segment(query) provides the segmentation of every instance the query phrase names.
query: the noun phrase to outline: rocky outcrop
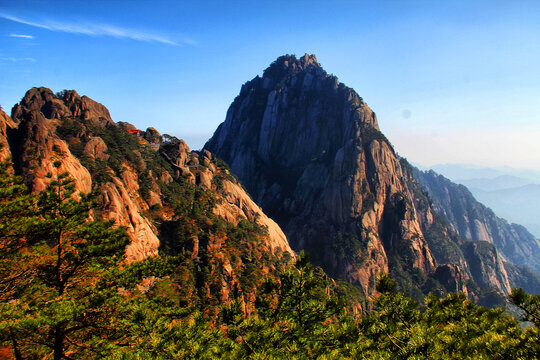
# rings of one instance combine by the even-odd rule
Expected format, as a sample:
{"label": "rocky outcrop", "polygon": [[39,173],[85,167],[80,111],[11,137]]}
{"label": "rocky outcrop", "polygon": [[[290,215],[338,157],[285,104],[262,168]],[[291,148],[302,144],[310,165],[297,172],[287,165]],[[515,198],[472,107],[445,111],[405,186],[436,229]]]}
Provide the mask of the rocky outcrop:
{"label": "rocky outcrop", "polygon": [[324,71],[314,56],[306,55],[300,58],[288,55],[276,60],[264,73],[245,84],[229,109],[225,120],[204,147],[225,160],[244,185],[257,204],[281,226],[294,249],[309,251],[312,260],[335,277],[342,277],[362,286],[366,294],[372,294],[378,273],[389,272],[434,274],[437,265],[423,233],[408,184],[404,179],[401,165],[391,145],[379,130],[375,114],[355,92]]}
{"label": "rocky outcrop", "polygon": [[465,186],[456,184],[443,176],[432,171],[424,172],[414,168],[414,176],[422,187],[426,190],[433,202],[435,210],[442,215],[460,236],[469,241],[486,241],[494,245],[504,260],[516,264],[529,267],[540,274],[540,246],[534,237],[522,226],[515,224],[510,224],[505,220],[496,216],[493,211],[477,201]]}
{"label": "rocky outcrop", "polygon": [[468,296],[470,295],[469,290],[466,285],[465,285],[470,278],[467,274],[465,274],[462,267],[454,264],[445,264],[437,267],[437,270],[435,271],[434,278],[440,282],[448,291],[457,292],[461,292]]}
{"label": "rocky outcrop", "polygon": [[74,179],[76,190],[85,193],[91,192],[92,180],[88,171],[70,151],[68,145],[55,134],[61,116],[67,116],[72,113],[65,104],[48,89],[40,88],[33,88],[27,92],[21,103],[15,106],[12,111],[12,117],[18,124],[18,128],[9,136],[12,144],[12,157],[17,171],[23,174],[26,182],[33,191],[41,191],[45,189],[48,183],[60,173],[66,172]]}
{"label": "rocky outcrop", "polygon": [[511,290],[511,286],[501,257],[497,255],[497,250],[491,243],[484,241],[476,241],[474,242],[467,242],[464,248],[464,252],[472,274],[475,281],[480,287],[487,286],[493,287],[503,291],[503,293],[508,294]]}
{"label": "rocky outcrop", "polygon": [[437,262],[442,264],[455,266],[462,273],[459,277],[469,284],[475,284],[468,290],[470,297],[481,301],[484,305],[495,306],[501,303],[494,303],[490,300],[483,299],[488,288],[496,290],[498,301],[502,301],[503,297],[510,291],[510,283],[503,262],[503,258],[494,246],[486,242],[474,245],[461,237],[442,215],[438,213],[432,205],[433,201],[429,195],[420,185],[415,176],[416,169],[404,159],[400,159],[406,180],[413,195],[413,200],[420,222],[421,228],[424,234]]}
{"label": "rocky outcrop", "polygon": [[55,95],[49,88],[40,87],[29,90],[19,104],[15,105],[12,111],[12,118],[17,118],[24,117],[25,113],[35,111],[40,112],[46,119],[59,119],[67,117],[72,117],[88,121],[94,125],[99,126],[105,126],[113,123],[108,110],[101,104],[85,96],[80,97],[75,90],[65,90]]}
{"label": "rocky outcrop", "polygon": [[[242,219],[249,219],[267,228],[269,238],[266,244],[269,250],[274,251],[278,249],[283,252],[287,252],[294,256],[286,237],[280,227],[261,210],[254,202],[242,187],[227,170],[217,166],[215,157],[208,151],[192,152],[183,140],[173,139],[162,144],[159,151],[177,170],[175,177],[184,176],[191,182],[208,189],[219,187],[221,201],[215,205],[213,212],[230,222],[236,224]],[[221,175],[219,179],[219,186],[215,179],[218,174]]]}
{"label": "rocky outcrop", "polygon": [[191,172],[189,167],[190,165],[195,169],[198,165],[198,160],[190,162],[194,157],[193,157],[187,144],[183,140],[175,139],[172,141],[168,141],[162,144],[159,149],[159,153],[171,164],[174,166],[176,177],[181,176],[186,176],[193,184],[195,181],[195,175]]}
{"label": "rocky outcrop", "polygon": [[160,144],[163,142],[163,138],[159,132],[154,128],[153,127],[149,127],[144,133],[142,137],[149,143],[152,144]]}
{"label": "rocky outcrop", "polygon": [[508,275],[509,281],[513,288],[521,288],[529,293],[540,295],[540,276],[529,268],[523,266],[510,264],[512,263],[505,262],[504,264],[506,271]]}
{"label": "rocky outcrop", "polygon": [[[29,90],[21,102],[12,109],[13,117],[20,123],[11,136],[14,161],[17,171],[21,173],[32,190],[38,192],[46,188],[47,184],[61,173],[66,172],[73,178],[77,190],[88,194],[92,189],[92,178],[90,172],[70,150],[69,144],[58,135],[57,130],[65,128],[64,120],[84,121],[87,127],[79,127],[74,137],[81,140],[84,154],[94,159],[108,160],[107,146],[101,138],[88,131],[88,127],[104,128],[108,126],[116,126],[110,118],[108,110],[102,105],[85,96],[81,97],[74,91],[65,91],[55,95],[51,90],[44,88],[34,88]],[[107,219],[114,219],[118,225],[126,226],[133,242],[127,249],[128,261],[139,260],[149,255],[156,255],[159,244],[155,229],[149,220],[142,216],[143,212],[148,209],[148,205],[143,201],[132,196],[136,191],[131,184],[125,182],[111,173],[111,181],[101,188],[102,198],[103,217]]]}
{"label": "rocky outcrop", "polygon": [[126,226],[131,242],[126,249],[126,254],[128,261],[132,261],[141,260],[149,256],[154,256],[158,254],[158,249],[160,244],[156,230],[149,220],[142,215],[143,211],[148,209],[148,206],[141,206],[144,202],[139,198],[138,189],[136,183],[127,184],[115,176],[111,182],[105,183],[100,194],[103,201],[100,212],[105,219],[114,220],[116,224]]}
{"label": "rocky outcrop", "polygon": [[13,121],[4,111],[0,109],[0,161],[11,161],[11,154],[8,141],[8,137],[7,133],[9,129],[16,128],[16,124]]}
{"label": "rocky outcrop", "polygon": [[[208,151],[192,152],[183,141],[170,136],[163,137],[153,127],[142,132],[130,123],[114,123],[104,106],[84,96],[80,97],[75,91],[65,91],[55,94],[47,88],[32,88],[12,111],[14,121],[0,112],[0,140],[3,158],[13,160],[12,171],[22,175],[33,191],[42,191],[59,173],[68,172],[80,192],[96,194],[95,204],[88,218],[110,220],[125,228],[132,242],[126,248],[126,260],[130,262],[142,260],[149,257],[174,255],[175,292],[179,293],[177,299],[185,305],[198,302],[211,304],[216,316],[219,305],[236,299],[243,303],[245,313],[253,312],[256,295],[264,279],[277,280],[277,274],[284,270],[295,256],[279,226],[264,214],[222,162]],[[150,291],[159,281],[170,281],[151,276],[143,280],[139,287],[142,292]]]}
{"label": "rocky outcrop", "polygon": [[[227,171],[217,166],[213,157],[208,151],[198,153],[190,151],[188,146],[181,140],[163,142],[162,136],[153,127],[141,132],[129,123],[115,124],[104,106],[85,96],[80,97],[75,91],[65,91],[55,94],[47,88],[32,88],[12,110],[14,122],[6,114],[0,113],[0,142],[5,145],[0,150],[3,158],[13,158],[14,165],[18,173],[22,174],[33,191],[41,191],[60,173],[67,172],[74,180],[77,190],[84,193],[94,190],[100,194],[95,214],[103,219],[114,220],[117,225],[125,226],[132,242],[125,251],[129,262],[157,255],[160,246],[159,231],[155,224],[156,220],[167,221],[175,218],[174,207],[163,193],[163,188],[181,178],[194,185],[208,190],[215,199],[214,213],[235,224],[245,218],[268,228],[268,234],[264,242],[269,252],[278,250],[294,255],[282,231],[249,197],[238,183]],[[216,188],[216,175],[220,175],[220,189]],[[227,172],[229,180],[221,180],[221,173]],[[166,163],[172,165],[171,169],[165,168]],[[162,156],[164,163],[160,163]]]}
{"label": "rocky outcrop", "polygon": [[214,213],[224,218],[229,222],[236,224],[241,218],[247,218],[267,228],[269,237],[269,241],[266,243],[271,251],[279,249],[283,252],[287,252],[294,255],[285,235],[279,226],[273,220],[266,216],[259,206],[257,206],[245,191],[238,183],[225,180],[223,183],[223,192],[225,201],[215,206]]}
{"label": "rocky outcrop", "polygon": [[84,149],[84,153],[89,156],[93,159],[99,159],[106,160],[110,157],[107,153],[107,146],[103,140],[99,137],[93,137],[86,143]]}

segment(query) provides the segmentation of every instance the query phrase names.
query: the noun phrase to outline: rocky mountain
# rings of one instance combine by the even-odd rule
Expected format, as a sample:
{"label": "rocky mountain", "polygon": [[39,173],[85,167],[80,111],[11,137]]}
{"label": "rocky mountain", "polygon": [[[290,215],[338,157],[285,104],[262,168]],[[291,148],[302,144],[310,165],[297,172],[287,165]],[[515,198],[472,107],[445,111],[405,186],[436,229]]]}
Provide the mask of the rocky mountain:
{"label": "rocky mountain", "polygon": [[39,192],[61,173],[68,173],[73,180],[77,191],[81,193],[95,192],[97,205],[92,216],[112,220],[118,225],[125,226],[132,242],[126,249],[127,261],[137,261],[160,254],[179,256],[186,259],[180,266],[183,270],[184,288],[199,293],[199,298],[226,301],[231,293],[244,298],[251,296],[262,276],[286,265],[288,260],[295,256],[279,226],[262,212],[224,165],[208,151],[192,152],[182,140],[167,136],[162,137],[153,127],[141,132],[131,124],[113,122],[107,109],[102,105],[85,96],[79,96],[74,90],[55,93],[46,88],[32,88],[13,109],[11,118],[0,111],[0,155],[2,160],[12,160],[14,172],[22,177],[32,191]]}
{"label": "rocky mountain", "polygon": [[510,282],[514,288],[521,288],[530,293],[536,294],[540,294],[540,276],[529,268],[524,266],[518,265],[514,265],[506,261],[504,264]]}
{"label": "rocky mountain", "polygon": [[462,237],[437,210],[433,203],[430,194],[422,188],[415,173],[416,169],[404,159],[400,159],[409,186],[413,191],[413,200],[421,221],[421,226],[437,261],[443,264],[454,264],[468,273],[469,277],[480,290],[469,284],[475,294],[480,294],[480,301],[490,304],[499,302],[489,289],[496,289],[507,294],[513,286],[506,271],[504,259],[497,248],[491,243],[480,240],[473,243]]}
{"label": "rocky mountain", "polygon": [[[78,192],[95,194],[98,206],[93,210],[92,217],[108,219],[127,228],[131,243],[126,250],[127,260],[132,262],[156,256],[170,256],[178,262],[178,287],[188,300],[195,293],[198,300],[218,304],[232,298],[252,299],[263,278],[283,268],[295,254],[294,250],[307,250],[313,261],[334,278],[342,278],[361,288],[367,298],[376,293],[375,284],[380,273],[388,273],[397,280],[399,288],[419,299],[428,292],[460,291],[481,302],[485,300],[486,288],[500,295],[510,291],[509,275],[498,249],[488,242],[468,243],[440,216],[416,180],[412,168],[395,154],[393,147],[378,128],[376,115],[355,92],[324,71],[314,56],[295,57],[287,55],[277,59],[262,75],[246,83],[228,111],[226,119],[201,152],[193,152],[183,141],[150,128],[142,132],[129,123],[115,123],[104,106],[72,90],[55,93],[46,88],[32,88],[13,109],[11,118],[2,112],[0,118],[0,156],[13,163],[13,172],[22,176],[32,191],[40,192],[62,172],[70,175]],[[511,279],[523,279],[523,273],[511,267]],[[231,165],[232,173],[221,159]]]}
{"label": "rocky mountain", "polygon": [[[230,107],[225,120],[204,147],[229,164],[258,205],[281,226],[294,250],[307,250],[313,261],[333,276],[360,285],[368,296],[374,293],[376,278],[380,272],[390,272],[403,289],[416,294],[442,288],[453,291],[464,291],[474,297],[478,292],[469,263],[476,253],[473,248],[469,257],[461,248],[462,241],[442,219],[434,220],[435,213],[427,200],[418,198],[423,192],[400,162],[391,145],[379,129],[376,116],[358,94],[324,71],[314,56],[306,55],[300,58],[289,55],[280,57],[259,76],[243,85],[239,94]],[[504,293],[509,291],[508,281],[500,262],[495,261],[481,270],[496,272],[497,276],[486,275],[482,281]]]}
{"label": "rocky mountain", "polygon": [[432,199],[435,210],[444,217],[453,228],[464,239],[468,241],[485,241],[494,245],[505,260],[511,263],[529,267],[540,274],[540,245],[533,235],[528,232],[523,226],[509,223],[505,220],[496,216],[493,211],[477,201],[466,187],[452,182],[443,176],[431,171],[424,172],[414,168],[414,176]]}
{"label": "rocky mountain", "polygon": [[10,117],[4,112],[0,109],[0,161],[11,161],[11,153],[9,149],[9,144],[7,138],[7,131],[12,128],[16,126]]}

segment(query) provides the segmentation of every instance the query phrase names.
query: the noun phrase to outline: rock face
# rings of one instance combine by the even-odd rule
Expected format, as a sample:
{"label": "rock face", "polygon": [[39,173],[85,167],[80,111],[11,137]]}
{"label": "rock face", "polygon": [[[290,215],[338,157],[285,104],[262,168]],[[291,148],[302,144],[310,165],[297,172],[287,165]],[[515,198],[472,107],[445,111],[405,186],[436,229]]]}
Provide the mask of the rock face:
{"label": "rock face", "polygon": [[[158,131],[152,128],[138,134],[126,132],[136,128],[129,124],[115,124],[104,106],[85,96],[81,97],[73,90],[55,94],[47,88],[32,88],[12,110],[13,122],[5,113],[0,113],[0,155],[2,160],[12,159],[16,172],[24,176],[26,183],[36,192],[44,190],[50,179],[65,171],[73,178],[78,191],[85,193],[95,190],[100,194],[100,206],[96,211],[97,215],[126,227],[132,241],[126,250],[128,261],[134,261],[157,255],[161,243],[159,230],[155,222],[173,220],[175,213],[163,190],[177,179],[187,179],[191,184],[210,190],[215,190],[215,174],[227,172],[217,166],[210,152],[192,153],[182,140],[164,143]],[[249,197],[230,174],[230,180],[221,181],[223,191],[214,191],[211,196],[216,196],[214,212],[235,224],[246,218],[268,228],[268,235],[263,239],[268,251],[280,250],[294,256],[282,231]],[[156,153],[161,143],[163,147]],[[153,210],[153,217],[148,216]]]}
{"label": "rock face", "polygon": [[[268,229],[268,240],[266,244],[271,251],[278,249],[283,252],[288,252],[291,256],[295,256],[286,238],[280,227],[261,210],[229,172],[217,165],[215,156],[208,151],[192,152],[183,140],[176,139],[163,143],[158,152],[174,165],[177,171],[174,176],[185,176],[189,181],[207,189],[211,189],[216,186],[219,188],[222,200],[212,209],[215,214],[225,219],[230,223],[236,224],[243,219],[249,219]],[[226,175],[216,183],[216,175]]]}
{"label": "rock face", "polygon": [[[430,291],[462,291],[472,298],[482,300],[482,286],[506,293],[512,283],[504,269],[511,269],[511,279],[523,283],[524,272],[504,261],[495,245],[496,237],[484,222],[473,227],[486,241],[467,243],[435,210],[429,198],[415,179],[412,168],[396,155],[391,145],[378,128],[376,116],[356,93],[325,72],[314,57],[307,55],[299,59],[289,55],[279,58],[260,76],[245,84],[228,111],[226,120],[200,152],[190,150],[185,141],[162,135],[152,127],[142,132],[129,123],[114,123],[104,106],[73,91],[54,92],[45,88],[32,88],[12,110],[12,119],[0,112],[0,156],[13,162],[13,170],[22,176],[34,192],[43,190],[49,181],[61,172],[69,172],[79,192],[96,191],[99,195],[99,206],[92,214],[126,227],[132,241],[126,252],[129,261],[136,261],[162,252],[181,256],[197,266],[189,266],[185,291],[192,292],[194,283],[204,280],[204,292],[227,302],[231,293],[251,302],[260,277],[280,268],[295,254],[291,248],[309,251],[312,260],[336,278],[344,278],[362,287],[366,296],[373,295],[378,274],[389,272],[403,290],[418,298]],[[247,188],[249,195],[227,167],[214,153],[228,162]]]}
{"label": "rock face", "polygon": [[84,149],[84,153],[89,156],[93,159],[98,159],[107,160],[110,156],[106,153],[107,149],[107,146],[103,140],[99,137],[93,137],[86,143]]}
{"label": "rock face", "polygon": [[16,127],[16,125],[10,117],[2,110],[0,110],[0,161],[11,161],[11,154],[8,141],[8,137],[7,132],[8,134],[9,129],[12,129]]}
{"label": "rock face", "polygon": [[[47,88],[32,88],[13,109],[13,122],[7,115],[0,113],[0,154],[2,160],[12,160],[11,171],[22,176],[33,191],[39,192],[60,173],[67,172],[73,179],[77,190],[83,193],[92,192],[96,194],[96,205],[92,210],[90,218],[110,220],[125,228],[132,241],[126,248],[126,261],[138,261],[149,257],[174,255],[174,281],[179,300],[186,304],[201,302],[212,305],[213,312],[233,298],[243,302],[245,312],[253,312],[253,304],[263,279],[277,280],[277,274],[285,269],[295,256],[279,226],[263,213],[221,161],[208,151],[192,152],[183,141],[169,136],[163,138],[154,127],[141,132],[132,124],[113,122],[104,106],[84,96],[80,97],[75,91],[65,91],[55,94]],[[171,278],[161,279],[151,276],[140,284],[141,291],[147,291],[160,281],[172,281]]]}
{"label": "rock face", "polygon": [[523,288],[526,292],[534,294],[540,294],[540,276],[529,268],[523,266],[515,265],[505,262],[504,265],[510,282],[513,288]]}
{"label": "rock face", "polygon": [[501,289],[506,295],[511,291],[511,287],[507,272],[503,262],[496,249],[491,243],[483,241],[466,242],[464,249],[465,256],[469,265],[472,275],[478,285],[482,287],[489,286]]}
{"label": "rock face", "polygon": [[[511,289],[511,285],[504,263],[504,259],[498,250],[493,244],[483,241],[472,243],[464,239],[460,235],[433,206],[433,201],[430,195],[421,187],[415,175],[417,170],[404,159],[400,159],[405,176],[413,195],[413,201],[424,234],[437,262],[441,264],[451,265],[461,274],[457,277],[463,279],[468,284],[471,297],[488,306],[502,305],[504,301],[503,295],[508,294]],[[488,289],[495,289],[499,293],[497,303]]]}
{"label": "rock face", "polygon": [[522,226],[515,224],[510,224],[505,220],[496,216],[493,211],[477,201],[465,186],[456,184],[443,176],[432,171],[424,172],[414,168],[414,176],[432,199],[435,210],[442,215],[459,235],[464,239],[470,241],[487,241],[495,246],[504,260],[514,264],[529,267],[540,274],[540,246],[534,237]]}
{"label": "rock face", "polygon": [[[72,116],[76,113],[80,115],[91,116],[90,112],[83,112],[75,106],[75,102],[83,103],[75,92],[71,92],[64,94],[70,98],[71,103],[67,103],[56,97],[51,90],[43,88],[33,88],[27,92],[21,103],[16,105],[12,111],[12,117],[18,125],[11,138],[13,162],[18,172],[24,174],[25,180],[33,191],[43,191],[50,181],[50,174],[54,177],[63,172],[69,173],[74,180],[77,190],[84,193],[91,192],[92,181],[89,172],[69,150],[68,145],[56,135],[56,127],[58,126],[60,117],[67,116]],[[58,162],[61,166],[56,166],[54,162]]]}
{"label": "rock face", "polygon": [[[24,175],[26,181],[35,192],[44,190],[50,180],[49,174],[54,178],[62,172],[66,172],[73,178],[78,192],[89,193],[92,189],[92,178],[90,172],[70,150],[69,144],[58,135],[57,130],[65,129],[65,119],[71,120],[70,125],[83,121],[92,126],[103,129],[110,126],[116,126],[111,120],[108,110],[102,105],[85,96],[81,98],[74,90],[55,94],[48,88],[33,88],[27,92],[23,100],[12,109],[12,116],[18,123],[18,127],[14,130],[10,140],[13,151],[13,161],[17,171]],[[106,218],[115,220],[118,225],[126,226],[132,241],[126,252],[129,260],[138,260],[150,255],[156,255],[159,244],[154,228],[150,221],[140,214],[149,207],[145,202],[130,195],[136,190],[114,175],[108,184],[101,189],[103,198],[102,207],[107,210]],[[108,160],[107,147],[101,137],[95,137],[84,127],[79,127],[74,135],[84,149],[84,153],[94,159]]]}
{"label": "rock face", "polygon": [[154,128],[153,127],[149,127],[143,134],[143,138],[151,144],[160,144],[164,141],[160,133]]}
{"label": "rock face", "polygon": [[[334,277],[343,278],[362,286],[366,294],[373,294],[378,273],[389,271],[409,280],[413,273],[434,274],[437,265],[423,232],[408,184],[405,180],[401,164],[389,142],[379,130],[375,114],[355,92],[324,71],[314,56],[305,55],[302,59],[287,55],[279,58],[259,76],[243,85],[241,91],[229,109],[225,120],[204,147],[225,160],[240,179],[257,204],[281,226],[294,249],[308,251],[312,260],[321,266]],[[465,284],[458,284],[457,288],[464,289]]]}

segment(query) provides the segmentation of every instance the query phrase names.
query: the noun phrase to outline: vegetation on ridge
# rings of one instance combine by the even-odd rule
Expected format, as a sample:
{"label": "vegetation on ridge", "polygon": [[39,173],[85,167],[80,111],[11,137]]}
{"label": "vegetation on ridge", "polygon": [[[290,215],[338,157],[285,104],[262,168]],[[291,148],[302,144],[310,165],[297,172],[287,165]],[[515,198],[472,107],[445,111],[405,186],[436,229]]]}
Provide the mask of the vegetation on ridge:
{"label": "vegetation on ridge", "polygon": [[[280,359],[343,358],[374,359],[516,359],[535,358],[540,351],[538,327],[540,297],[516,289],[510,298],[532,325],[523,330],[518,323],[500,309],[491,310],[474,304],[463,295],[453,293],[441,299],[431,293],[420,305],[402,293],[395,292],[395,283],[386,276],[380,277],[377,289],[380,294],[373,299],[370,310],[359,314],[348,305],[335,283],[319,269],[312,266],[304,254],[300,255],[293,266],[280,269],[278,276],[261,275],[260,289],[249,309],[246,297],[233,296],[230,302],[223,304],[185,302],[189,297],[186,293],[185,268],[177,265],[190,262],[189,254],[167,255],[129,264],[122,261],[127,236],[122,228],[113,228],[109,222],[87,221],[92,203],[90,198],[79,194],[79,200],[73,199],[73,183],[63,174],[40,194],[31,196],[19,178],[8,176],[4,164],[0,169],[0,343],[16,359],[50,358],[57,359],[174,359],[192,358],[205,359]],[[201,284],[196,283],[191,286],[196,292]],[[242,223],[240,229],[252,226]]]}

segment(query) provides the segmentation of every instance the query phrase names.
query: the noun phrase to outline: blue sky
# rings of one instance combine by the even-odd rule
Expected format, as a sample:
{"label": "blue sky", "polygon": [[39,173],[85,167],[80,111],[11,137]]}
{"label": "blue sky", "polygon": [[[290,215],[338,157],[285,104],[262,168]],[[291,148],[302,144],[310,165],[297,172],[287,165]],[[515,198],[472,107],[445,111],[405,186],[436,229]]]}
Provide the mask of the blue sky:
{"label": "blue sky", "polygon": [[0,5],[0,103],[7,112],[32,86],[46,86],[53,90],[74,89],[108,106],[114,121],[128,121],[141,128],[152,126],[162,132],[184,138],[192,148],[200,148],[224,119],[226,111],[243,83],[258,75],[279,55],[313,53],[326,70],[357,91],[377,114],[380,126],[400,154],[419,164],[455,163],[540,169],[540,2],[536,1],[284,1],[224,1],[216,2],[158,1],[4,1]]}

